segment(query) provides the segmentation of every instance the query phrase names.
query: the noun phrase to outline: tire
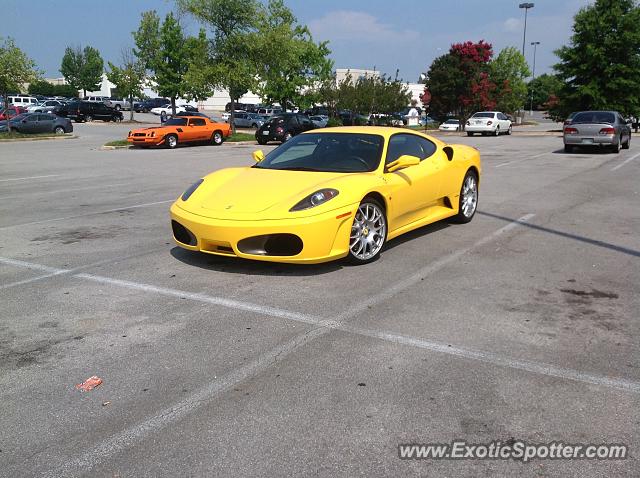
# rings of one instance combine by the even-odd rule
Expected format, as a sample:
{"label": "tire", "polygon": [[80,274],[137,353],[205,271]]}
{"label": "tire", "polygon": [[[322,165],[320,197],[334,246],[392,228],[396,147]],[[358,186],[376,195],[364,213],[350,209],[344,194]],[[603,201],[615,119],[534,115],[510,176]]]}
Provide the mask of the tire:
{"label": "tire", "polygon": [[612,145],[611,148],[611,152],[615,154],[619,154],[621,149],[621,140],[619,140],[616,145]]}
{"label": "tire", "polygon": [[478,178],[476,173],[472,170],[468,170],[462,182],[459,199],[459,209],[458,213],[455,217],[455,222],[462,224],[470,222],[473,218],[477,209],[478,197]]}
{"label": "tire", "polygon": [[293,136],[290,132],[286,132],[285,134],[282,142],[284,143],[290,140]]}
{"label": "tire", "polygon": [[252,128],[256,128],[257,129],[258,128],[257,124],[253,123],[251,126]]}
{"label": "tire", "polygon": [[365,198],[360,204],[354,218],[351,229],[349,241],[349,252],[347,257],[349,262],[358,265],[369,263],[377,259],[386,241],[388,227],[384,208],[377,200],[370,198]]}
{"label": "tire", "polygon": [[121,110],[121,106],[117,104],[115,107],[116,112],[117,111],[120,111]]}
{"label": "tire", "polygon": [[494,133],[494,136],[498,137],[500,134],[500,130],[499,126],[497,127],[496,128],[496,129]]}
{"label": "tire", "polygon": [[267,140],[266,142],[263,138],[256,138],[258,144],[261,145],[265,145],[267,144]]}
{"label": "tire", "polygon": [[509,135],[513,134],[512,133],[512,126],[510,125],[508,129],[506,134]]}
{"label": "tire", "polygon": [[467,132],[467,136],[471,137],[475,135],[474,134],[473,132]]}
{"label": "tire", "polygon": [[57,134],[64,134],[66,133],[65,129],[61,126],[56,126],[54,129],[54,133]]}
{"label": "tire", "polygon": [[165,146],[169,149],[175,149],[178,145],[178,137],[174,134],[170,134],[165,137]]}
{"label": "tire", "polygon": [[212,135],[211,139],[210,141],[212,145],[218,146],[222,145],[223,141],[223,136],[221,132],[219,131],[215,131]]}
{"label": "tire", "polygon": [[84,121],[87,122],[91,122],[93,121],[93,117],[91,115],[87,115],[84,117]]}
{"label": "tire", "polygon": [[564,148],[564,152],[568,154],[573,152],[573,146],[571,145],[566,145],[565,143]]}
{"label": "tire", "polygon": [[627,142],[622,145],[622,149],[630,149],[630,147],[631,135],[629,135]]}

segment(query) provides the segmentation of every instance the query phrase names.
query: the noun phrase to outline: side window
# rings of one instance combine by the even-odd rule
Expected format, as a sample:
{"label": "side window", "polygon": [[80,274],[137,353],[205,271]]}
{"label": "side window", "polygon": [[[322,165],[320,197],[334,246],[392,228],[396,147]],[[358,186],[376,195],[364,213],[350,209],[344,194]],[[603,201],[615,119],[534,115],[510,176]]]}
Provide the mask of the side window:
{"label": "side window", "polygon": [[436,150],[435,144],[419,136],[411,134],[402,133],[400,134],[396,134],[391,137],[388,144],[387,153],[385,164],[389,164],[396,160],[403,155],[408,155],[415,156],[423,160],[431,156]]}
{"label": "side window", "polygon": [[26,121],[29,122],[34,122],[38,121],[39,117],[39,115],[32,115],[28,116]]}
{"label": "side window", "polygon": [[189,120],[189,125],[196,126],[205,126],[206,124],[205,120],[202,118],[194,118]]}

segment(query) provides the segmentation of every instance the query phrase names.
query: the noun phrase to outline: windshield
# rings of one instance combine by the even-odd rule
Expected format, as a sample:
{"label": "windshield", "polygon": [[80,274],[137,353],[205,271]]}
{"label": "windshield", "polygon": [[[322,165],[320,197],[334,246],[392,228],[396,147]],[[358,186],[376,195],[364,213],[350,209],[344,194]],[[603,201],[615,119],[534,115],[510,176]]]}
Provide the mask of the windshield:
{"label": "windshield", "polygon": [[477,113],[472,116],[472,118],[494,118],[494,113],[486,112],[480,112],[482,113]]}
{"label": "windshield", "polygon": [[187,124],[187,119],[185,118],[179,118],[175,117],[167,120],[164,124],[166,126],[186,126]]}
{"label": "windshield", "polygon": [[373,171],[379,166],[384,140],[382,136],[371,134],[349,133],[310,133],[296,136],[268,154],[264,160],[254,166],[258,168],[326,172],[368,172]]}
{"label": "windshield", "polygon": [[605,112],[582,112],[575,114],[571,122],[575,124],[582,123],[600,123],[615,124],[615,116],[613,113]]}

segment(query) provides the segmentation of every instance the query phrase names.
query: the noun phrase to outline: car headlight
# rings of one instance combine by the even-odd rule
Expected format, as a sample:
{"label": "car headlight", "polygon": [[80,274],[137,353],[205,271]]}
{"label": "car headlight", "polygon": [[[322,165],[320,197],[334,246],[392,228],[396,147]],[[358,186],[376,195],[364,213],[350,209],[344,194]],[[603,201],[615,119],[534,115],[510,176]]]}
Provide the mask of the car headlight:
{"label": "car headlight", "polygon": [[337,190],[328,188],[319,190],[308,196],[299,202],[290,209],[290,212],[303,210],[315,207],[324,203],[336,197],[339,193]]}
{"label": "car headlight", "polygon": [[203,183],[204,179],[200,179],[189,187],[182,195],[181,197],[182,201],[187,201],[189,198],[202,183]]}

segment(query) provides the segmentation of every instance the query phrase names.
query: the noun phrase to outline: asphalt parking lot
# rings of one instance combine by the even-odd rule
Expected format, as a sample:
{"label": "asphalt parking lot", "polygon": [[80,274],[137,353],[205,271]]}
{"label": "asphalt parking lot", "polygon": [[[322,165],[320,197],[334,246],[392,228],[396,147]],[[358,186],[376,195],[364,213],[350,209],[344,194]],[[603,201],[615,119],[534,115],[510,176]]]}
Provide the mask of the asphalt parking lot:
{"label": "asphalt parking lot", "polygon": [[[391,241],[377,262],[355,268],[339,262],[315,266],[296,266],[242,261],[190,253],[173,245],[168,217],[169,204],[200,176],[215,169],[252,163],[253,145],[184,147],[174,150],[99,150],[105,141],[122,137],[128,125],[74,125],[78,139],[0,144],[0,402],[0,476],[218,476],[631,476],[637,473],[640,421],[639,312],[640,150],[634,145],[618,155],[587,151],[566,155],[557,136],[447,137],[449,141],[475,145],[481,152],[484,166],[478,214],[468,226],[441,222]],[[631,457],[623,461],[537,460],[526,464],[509,460],[409,461],[398,459],[398,443],[447,443],[455,438],[474,443],[502,442],[628,443]],[[96,374],[104,384],[82,394],[73,387]]]}

